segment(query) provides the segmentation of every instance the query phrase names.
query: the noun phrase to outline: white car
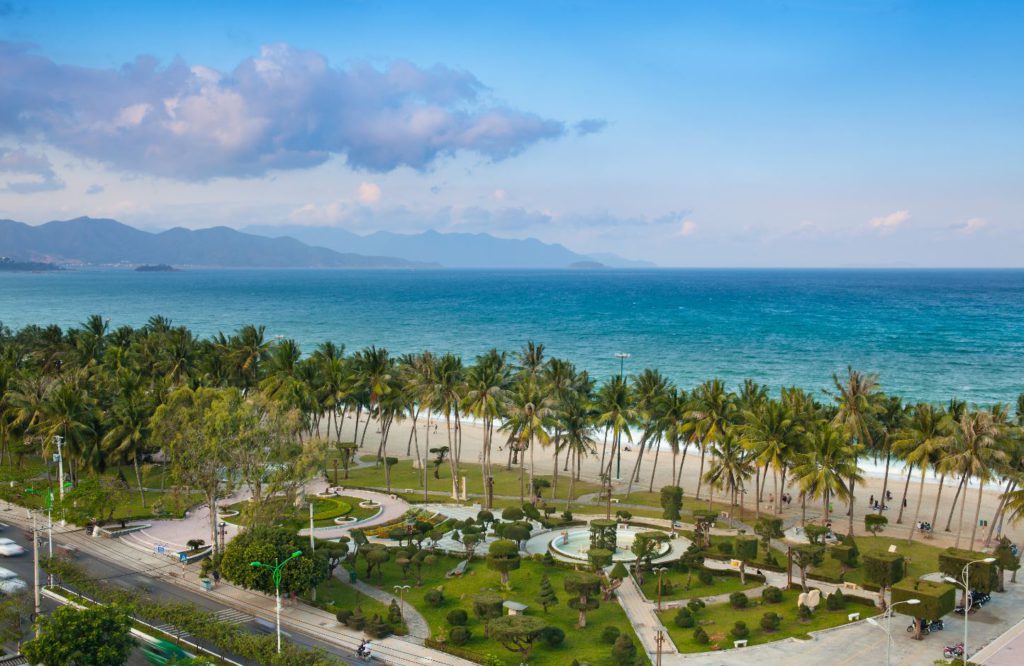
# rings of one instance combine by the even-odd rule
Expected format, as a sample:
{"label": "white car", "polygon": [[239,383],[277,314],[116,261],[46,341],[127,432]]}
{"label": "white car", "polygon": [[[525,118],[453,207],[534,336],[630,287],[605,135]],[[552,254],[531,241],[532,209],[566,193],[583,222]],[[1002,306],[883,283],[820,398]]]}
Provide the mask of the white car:
{"label": "white car", "polygon": [[24,548],[9,538],[0,538],[0,554],[7,557],[20,555],[26,552]]}
{"label": "white car", "polygon": [[0,567],[0,594],[10,595],[25,591],[28,587],[25,581],[19,578],[16,573],[8,569]]}

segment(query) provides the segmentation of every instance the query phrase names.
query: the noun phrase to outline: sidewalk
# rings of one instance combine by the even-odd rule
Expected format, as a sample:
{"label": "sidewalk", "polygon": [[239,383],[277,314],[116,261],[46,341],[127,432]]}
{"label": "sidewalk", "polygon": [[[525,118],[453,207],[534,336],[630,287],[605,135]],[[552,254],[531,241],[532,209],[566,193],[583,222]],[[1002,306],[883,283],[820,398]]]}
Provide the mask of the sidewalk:
{"label": "sidewalk", "polygon": [[[168,557],[144,552],[119,540],[88,536],[79,528],[54,526],[54,538],[56,542],[74,545],[82,551],[98,558],[113,561],[126,568],[163,579],[180,587],[194,591],[200,589],[198,565],[184,566],[173,562]],[[342,653],[353,654],[364,637],[362,633],[340,625],[332,614],[300,602],[284,601],[281,612],[282,628],[305,634],[338,647]],[[417,644],[411,639],[394,636],[374,641],[374,656],[383,663],[398,666],[418,665],[439,666],[472,666],[472,662]],[[240,588],[222,581],[208,595],[224,606],[273,622],[275,618],[273,599],[260,593]],[[31,525],[24,508],[4,503],[11,509],[3,512],[5,521],[24,527]]]}

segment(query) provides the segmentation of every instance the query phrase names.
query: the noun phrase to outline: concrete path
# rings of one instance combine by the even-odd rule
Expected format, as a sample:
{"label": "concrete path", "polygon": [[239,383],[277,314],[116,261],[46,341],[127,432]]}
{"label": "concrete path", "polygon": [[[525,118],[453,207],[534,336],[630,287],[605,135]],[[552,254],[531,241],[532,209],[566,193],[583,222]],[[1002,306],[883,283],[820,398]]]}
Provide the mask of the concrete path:
{"label": "concrete path", "polygon": [[[423,616],[412,606],[408,602],[401,600],[400,605],[405,623],[411,637],[418,639],[420,643],[431,635],[429,625]],[[397,601],[398,597],[359,580],[354,583],[350,582],[348,570],[338,567],[333,574],[339,581],[388,606],[393,601]]]}

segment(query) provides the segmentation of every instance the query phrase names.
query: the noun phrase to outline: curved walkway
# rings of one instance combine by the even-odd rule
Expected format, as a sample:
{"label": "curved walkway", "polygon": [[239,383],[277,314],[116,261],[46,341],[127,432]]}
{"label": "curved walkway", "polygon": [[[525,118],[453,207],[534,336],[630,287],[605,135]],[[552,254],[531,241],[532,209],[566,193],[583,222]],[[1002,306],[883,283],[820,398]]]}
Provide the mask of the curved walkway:
{"label": "curved walkway", "polygon": [[[405,623],[411,637],[421,640],[430,638],[431,633],[428,623],[419,611],[407,602],[400,600],[400,605]],[[344,584],[349,586],[370,597],[388,606],[393,601],[398,601],[397,597],[358,579],[355,583],[350,582],[348,571],[339,567],[334,573],[334,577]]]}

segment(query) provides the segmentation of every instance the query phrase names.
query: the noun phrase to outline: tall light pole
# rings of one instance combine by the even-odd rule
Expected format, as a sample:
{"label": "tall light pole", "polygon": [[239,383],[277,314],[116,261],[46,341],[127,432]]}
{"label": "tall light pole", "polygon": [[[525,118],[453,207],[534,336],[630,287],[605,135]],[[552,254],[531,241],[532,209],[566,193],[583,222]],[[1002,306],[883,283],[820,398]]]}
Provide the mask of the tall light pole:
{"label": "tall light pole", "polygon": [[873,618],[868,618],[868,622],[883,629],[886,634],[886,666],[890,665],[891,646],[892,642],[891,623],[893,612],[893,608],[901,604],[916,605],[920,603],[920,599],[914,598],[890,604],[883,615],[886,619],[886,625],[883,627],[876,622]]}
{"label": "tall light pole", "polygon": [[657,597],[657,610],[660,611],[662,607],[662,579],[664,572],[668,571],[668,567],[659,567],[654,570],[658,574]]}
{"label": "tall light pole", "polygon": [[404,622],[404,591],[411,589],[411,585],[394,585],[394,589],[399,596],[399,608],[402,621]]}
{"label": "tall light pole", "polygon": [[943,577],[946,581],[957,585],[963,587],[965,592],[964,599],[964,629],[963,652],[963,665],[967,666],[968,660],[968,617],[971,606],[971,595],[969,583],[969,568],[972,564],[981,563],[991,563],[995,562],[995,557],[989,557],[968,562],[963,568],[963,580],[961,581],[948,576]]}
{"label": "tall light pole", "polygon": [[[621,476],[621,440],[616,442],[616,480],[619,480]],[[631,354],[624,352],[619,352],[614,355],[620,360],[620,368],[619,379],[623,379],[624,367],[624,361],[629,358],[630,358]]]}
{"label": "tall light pole", "polygon": [[281,634],[280,613],[281,609],[280,594],[281,569],[294,558],[302,555],[302,551],[300,550],[294,552],[282,562],[275,561],[275,565],[264,564],[258,561],[254,561],[250,563],[252,567],[262,567],[271,571],[275,585],[276,615],[277,653],[281,653]]}

